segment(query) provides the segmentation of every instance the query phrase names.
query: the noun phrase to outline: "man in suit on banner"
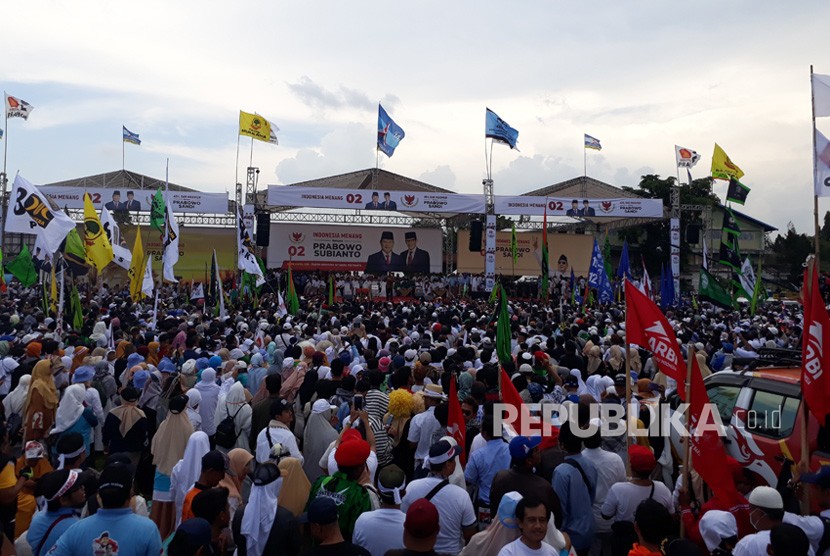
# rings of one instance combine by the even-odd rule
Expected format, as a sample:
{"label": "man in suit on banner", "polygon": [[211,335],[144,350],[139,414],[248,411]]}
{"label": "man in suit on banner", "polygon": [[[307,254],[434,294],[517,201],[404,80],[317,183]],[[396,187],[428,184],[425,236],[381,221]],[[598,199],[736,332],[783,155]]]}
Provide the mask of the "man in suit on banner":
{"label": "man in suit on banner", "polygon": [[394,271],[400,271],[403,265],[403,258],[398,254],[394,252],[394,234],[390,231],[383,231],[381,237],[380,242],[381,250],[368,256],[365,272],[376,274],[383,274]]}
{"label": "man in suit on banner", "polygon": [[403,261],[403,271],[409,273],[430,273],[430,253],[417,247],[417,236],[415,231],[407,231],[405,234],[405,241],[408,248],[399,255]]}
{"label": "man in suit on banner", "polygon": [[391,194],[388,192],[384,192],[384,201],[381,207],[385,210],[396,211],[397,209],[397,205],[395,201],[391,200]]}
{"label": "man in suit on banner", "polygon": [[372,201],[365,205],[365,209],[374,210],[378,210],[382,209],[382,205],[379,201],[379,195],[377,191],[373,191],[371,197]]}
{"label": "man in suit on banner", "polygon": [[141,203],[134,198],[134,191],[127,191],[127,200],[123,205],[123,210],[130,212],[137,212],[141,210]]}

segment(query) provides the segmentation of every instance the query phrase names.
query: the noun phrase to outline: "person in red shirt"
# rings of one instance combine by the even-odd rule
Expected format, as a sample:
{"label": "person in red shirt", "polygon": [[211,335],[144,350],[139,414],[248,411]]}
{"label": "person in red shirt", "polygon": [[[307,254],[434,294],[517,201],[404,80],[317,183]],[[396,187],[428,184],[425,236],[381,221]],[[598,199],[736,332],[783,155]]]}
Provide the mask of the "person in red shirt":
{"label": "person in red shirt", "polygon": [[217,486],[224,477],[228,469],[228,459],[226,455],[217,450],[212,450],[203,456],[201,462],[202,466],[199,478],[192,488],[188,491],[184,499],[182,507],[182,522],[195,517],[191,508],[193,499],[201,492]]}

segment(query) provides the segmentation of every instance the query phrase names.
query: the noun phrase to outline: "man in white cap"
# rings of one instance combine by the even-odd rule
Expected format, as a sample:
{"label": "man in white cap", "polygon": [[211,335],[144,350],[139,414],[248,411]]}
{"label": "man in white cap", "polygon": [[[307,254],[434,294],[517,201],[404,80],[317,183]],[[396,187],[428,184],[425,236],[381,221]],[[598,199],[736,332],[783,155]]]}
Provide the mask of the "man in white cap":
{"label": "man in white cap", "polygon": [[430,384],[423,389],[425,411],[415,416],[411,420],[409,433],[407,438],[415,452],[415,477],[422,477],[427,473],[422,466],[434,441],[443,434],[442,427],[434,415],[435,409],[445,398],[440,385]]}
{"label": "man in white cap", "polygon": [[783,523],[788,523],[796,526],[803,530],[810,542],[810,556],[814,555],[824,533],[824,526],[820,518],[813,516],[801,516],[784,511],[783,499],[777,490],[768,486],[760,486],[753,489],[748,498],[750,509],[750,523],[758,532],[744,537],[738,542],[733,552],[733,556],[754,556],[767,553],[767,548],[770,543],[770,530]]}

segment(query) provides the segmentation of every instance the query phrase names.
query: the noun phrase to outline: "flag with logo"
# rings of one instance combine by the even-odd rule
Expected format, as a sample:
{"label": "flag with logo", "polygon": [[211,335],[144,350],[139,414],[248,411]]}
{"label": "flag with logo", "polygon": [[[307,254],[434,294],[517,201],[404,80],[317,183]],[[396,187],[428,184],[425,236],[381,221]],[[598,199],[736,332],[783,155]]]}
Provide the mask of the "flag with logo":
{"label": "flag with logo", "polygon": [[512,361],[512,336],[510,316],[508,310],[508,300],[503,287],[498,283],[499,293],[498,306],[496,312],[497,323],[496,332],[496,349],[498,360],[502,364]]}
{"label": "flag with logo", "polygon": [[690,169],[696,165],[700,158],[700,155],[694,150],[675,145],[677,167]]}
{"label": "flag with logo", "polygon": [[624,240],[620,261],[617,271],[616,276],[619,278],[632,278],[630,271],[629,250],[627,240]]}
{"label": "flag with logo", "polygon": [[84,242],[77,230],[73,228],[66,237],[63,247],[63,257],[71,273],[75,277],[85,276],[88,273],[90,260],[87,257],[86,250],[84,246]]}
{"label": "flag with logo", "polygon": [[47,197],[35,186],[18,174],[15,179],[6,215],[5,228],[6,232],[26,233],[39,235],[50,254],[55,253],[60,248],[61,244],[71,230],[75,229],[75,222],[61,210],[52,207]]}
{"label": "flag with logo", "polygon": [[139,134],[132,132],[122,125],[122,138],[123,142],[139,145],[141,144],[140,137],[139,139]]}
{"label": "flag with logo", "polygon": [[812,74],[812,86],[814,113],[816,117],[825,117],[830,116],[830,75]]}
{"label": "flag with logo", "polygon": [[27,120],[33,109],[32,105],[18,97],[10,96],[12,95],[5,94],[5,99],[6,117],[11,118],[18,117]]}
{"label": "flag with logo", "polygon": [[738,252],[734,238],[725,237],[720,244],[719,257],[719,263],[730,267],[736,271],[740,269],[741,264],[739,252]]}
{"label": "flag with logo", "polygon": [[734,164],[722,148],[716,142],[712,159],[711,174],[714,179],[728,180],[731,178],[738,180],[745,174],[736,164]]}
{"label": "flag with logo", "polygon": [[821,197],[830,196],[830,140],[816,129],[815,132],[815,159],[816,163],[815,182],[815,195]]}
{"label": "flag with logo", "polygon": [[165,201],[160,187],[159,187],[153,197],[151,202],[150,223],[151,228],[157,230],[164,235],[165,232],[165,224],[166,214]]}
{"label": "flag with logo", "polygon": [[730,236],[739,237],[741,233],[741,230],[737,222],[737,220],[733,212],[730,208],[726,208],[723,213],[723,223],[722,230],[723,234],[732,235]]}
{"label": "flag with logo", "polygon": [[587,134],[584,134],[584,148],[589,149],[601,151],[602,147],[600,141],[600,140]]}
{"label": "flag with logo", "polygon": [[136,231],[133,249],[131,255],[130,265],[128,271],[128,276],[130,280],[130,295],[134,303],[140,302],[142,298],[142,287],[145,269],[145,256],[141,236],[140,228],[137,228]]}
{"label": "flag with logo", "polygon": [[94,265],[99,272],[103,270],[114,258],[113,249],[96,212],[89,193],[84,193],[84,242],[87,259]]}
{"label": "flag with logo", "polygon": [[546,302],[548,301],[549,293],[549,253],[547,229],[546,211],[547,205],[546,203],[543,220],[542,246],[541,263],[541,278],[540,297]]}
{"label": "flag with logo", "polygon": [[100,221],[108,240],[113,247],[121,244],[121,239],[120,228],[110,212],[103,203],[102,206]]}
{"label": "flag with logo", "polygon": [[[626,306],[626,341],[644,347],[652,353],[658,367],[666,376],[676,380],[680,386],[686,383],[686,368],[674,332],[666,318],[657,306],[636,288],[630,281],[626,279],[625,284]],[[685,401],[686,394],[685,388],[677,388],[681,398]]]}
{"label": "flag with logo", "polygon": [[731,309],[733,305],[733,301],[732,297],[714,276],[705,269],[701,267],[699,275],[699,283],[698,294],[700,298],[706,300],[719,307],[726,309]]}
{"label": "flag with logo", "polygon": [[256,277],[256,287],[260,286],[266,282],[254,251],[254,247],[250,231],[246,227],[240,208],[237,206],[237,216],[238,230],[237,228],[238,269],[242,270]]}
{"label": "flag with logo", "polygon": [[30,287],[37,282],[37,273],[28,245],[24,243],[22,249],[15,259],[6,265],[6,269],[25,287]]}
{"label": "flag with logo", "polygon": [[[146,259],[146,264],[142,280],[142,292],[145,296],[149,297],[153,296],[153,292],[155,288],[154,278],[152,272],[152,257],[148,256]],[[154,313],[155,311],[155,303],[154,305]]]}
{"label": "flag with logo", "polygon": [[802,351],[801,389],[809,410],[816,418],[819,424],[825,423],[827,415],[830,414],[830,347],[830,319],[819,286],[817,265],[812,264],[805,271],[802,292],[804,299],[804,325]]}
{"label": "flag with logo", "polygon": [[257,140],[274,144],[278,144],[278,139],[276,133],[280,130],[275,124],[271,123],[265,118],[257,114],[251,114],[240,110],[239,123],[239,135],[250,137]]}
{"label": "flag with logo", "polygon": [[396,148],[400,142],[405,136],[404,130],[394,122],[382,106],[378,104],[378,125],[377,148],[389,157],[393,155]]}
{"label": "flag with logo", "polygon": [[752,297],[756,287],[756,278],[753,266],[752,266],[748,256],[741,266],[739,277],[741,288],[748,299]]}
{"label": "flag with logo", "polygon": [[176,218],[173,212],[172,203],[166,201],[165,206],[165,230],[163,236],[163,242],[164,246],[163,255],[163,279],[168,282],[179,283],[175,277],[174,268],[179,259],[179,229]]}
{"label": "flag with logo", "polygon": [[519,132],[502,119],[494,112],[486,107],[485,130],[485,137],[491,139],[496,142],[506,144],[512,149],[516,149]]}
{"label": "flag with logo", "polygon": [[730,178],[726,196],[726,200],[732,202],[742,205],[744,205],[751,189],[734,178]]}

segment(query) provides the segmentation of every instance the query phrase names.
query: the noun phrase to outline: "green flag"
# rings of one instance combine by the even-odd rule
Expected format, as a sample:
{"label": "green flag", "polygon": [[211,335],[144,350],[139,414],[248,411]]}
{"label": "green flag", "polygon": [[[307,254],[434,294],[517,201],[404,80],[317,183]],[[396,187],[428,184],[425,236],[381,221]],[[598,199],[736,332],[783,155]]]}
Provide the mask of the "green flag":
{"label": "green flag", "polygon": [[87,275],[89,268],[83,241],[76,228],[73,228],[66,237],[63,248],[64,260],[68,263],[70,272],[77,277]]}
{"label": "green flag", "polygon": [[334,304],[335,297],[334,292],[334,285],[333,274],[329,273],[328,296],[328,303],[330,306]]}
{"label": "green flag", "polygon": [[508,307],[508,299],[503,288],[500,284],[496,287],[500,289],[499,303],[496,314],[497,314],[496,347],[498,359],[503,364],[512,361],[512,337]]}
{"label": "green flag", "polygon": [[30,287],[37,282],[37,273],[28,246],[24,243],[22,249],[16,258],[6,265],[7,270],[26,287]]}
{"label": "green flag", "polygon": [[518,250],[515,221],[512,225],[511,242],[511,252],[514,270],[517,261],[518,255]]}
{"label": "green flag", "polygon": [[74,283],[73,283],[70,302],[72,317],[73,328],[80,331],[83,326],[83,310],[78,291]]}
{"label": "green flag", "polygon": [[493,288],[490,295],[488,300],[488,304],[492,304],[494,303],[498,300],[499,296],[499,284],[495,284]]}
{"label": "green flag", "polygon": [[758,264],[758,268],[755,282],[755,286],[751,300],[750,309],[751,316],[754,316],[756,311],[757,305],[762,295],[763,288],[762,283],[762,268],[761,257],[759,256]]}
{"label": "green flag", "polygon": [[150,215],[150,224],[151,228],[155,229],[164,234],[165,226],[165,214],[166,210],[165,203],[160,187],[159,187],[152,200]]}
{"label": "green flag", "polygon": [[730,208],[726,208],[723,214],[723,224],[722,228],[723,234],[729,234],[734,236],[739,237],[741,233],[741,231],[733,212]]}
{"label": "green flag", "polygon": [[730,178],[728,189],[727,188],[726,200],[732,202],[742,205],[744,205],[747,197],[750,191],[750,188],[740,182],[736,179]]}
{"label": "green flag", "polygon": [[296,315],[299,311],[299,300],[293,280],[292,268],[289,266],[287,285],[286,305],[288,312],[292,315]]}
{"label": "green flag", "polygon": [[705,299],[718,306],[723,308],[730,309],[733,307],[733,302],[732,297],[720,283],[705,269],[701,267],[699,282],[699,295],[701,299]]}

